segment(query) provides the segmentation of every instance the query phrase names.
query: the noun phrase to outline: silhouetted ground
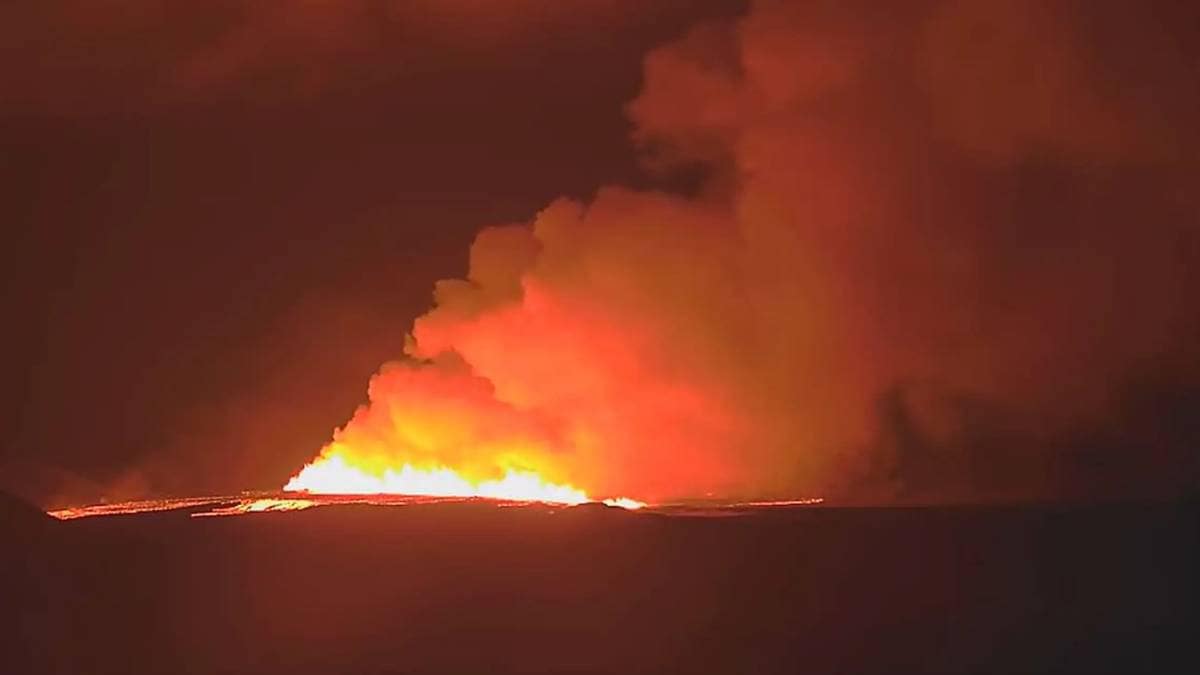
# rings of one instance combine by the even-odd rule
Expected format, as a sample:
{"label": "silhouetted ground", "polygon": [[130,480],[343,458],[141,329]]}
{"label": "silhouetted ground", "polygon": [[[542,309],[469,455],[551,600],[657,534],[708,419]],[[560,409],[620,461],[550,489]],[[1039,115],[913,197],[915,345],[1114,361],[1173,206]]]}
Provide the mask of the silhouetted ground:
{"label": "silhouetted ground", "polygon": [[5,645],[0,670],[6,673],[599,673],[1200,672],[1194,641],[1197,622],[1198,508],[1193,504],[1085,507],[856,509],[800,508],[735,517],[678,517],[604,509],[497,508],[479,503],[397,507],[337,506],[290,513],[195,519],[178,512],[82,519],[50,525],[45,536],[19,537],[17,528],[4,530],[5,573]]}

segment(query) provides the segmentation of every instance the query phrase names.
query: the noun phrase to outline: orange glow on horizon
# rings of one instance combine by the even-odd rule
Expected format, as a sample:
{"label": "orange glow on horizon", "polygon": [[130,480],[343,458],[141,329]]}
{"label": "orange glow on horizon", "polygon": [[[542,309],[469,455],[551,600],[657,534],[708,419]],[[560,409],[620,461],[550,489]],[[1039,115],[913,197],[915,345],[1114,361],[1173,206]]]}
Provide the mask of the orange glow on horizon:
{"label": "orange glow on horizon", "polygon": [[[507,468],[499,479],[472,480],[450,467],[418,468],[406,462],[397,468],[387,467],[376,474],[350,464],[339,454],[323,455],[307,465],[282,488],[286,492],[305,492],[313,494],[388,494],[472,498],[477,497],[510,501],[539,502],[551,504],[577,505],[595,501],[584,491],[574,486],[549,482],[535,471]],[[606,505],[629,509],[643,508],[645,503],[625,497],[602,500]]]}

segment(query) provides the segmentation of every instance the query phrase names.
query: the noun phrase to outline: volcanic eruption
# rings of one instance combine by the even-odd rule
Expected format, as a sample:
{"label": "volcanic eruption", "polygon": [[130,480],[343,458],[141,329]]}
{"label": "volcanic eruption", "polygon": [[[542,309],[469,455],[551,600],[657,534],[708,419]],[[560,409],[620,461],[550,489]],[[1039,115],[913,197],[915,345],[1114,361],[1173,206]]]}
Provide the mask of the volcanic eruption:
{"label": "volcanic eruption", "polygon": [[7,301],[12,425],[0,463],[0,674],[287,673],[1199,673],[1194,627],[1200,624],[1200,147],[1200,3],[1009,0],[307,0],[187,2],[48,0],[0,5],[1,189],[5,194]]}
{"label": "volcanic eruption", "polygon": [[[369,401],[287,485],[289,490],[519,496],[572,503],[594,494],[657,501],[694,497],[829,495],[861,500],[1031,497],[1111,490],[1112,471],[1125,476],[1123,491],[1175,491],[1195,478],[1195,462],[1183,474],[1145,468],[1108,435],[1106,423],[1140,382],[1153,381],[1166,398],[1195,373],[1197,318],[1195,156],[1180,149],[1195,141],[1195,128],[1180,111],[1196,107],[1196,91],[1175,91],[1179,106],[1160,110],[1145,89],[1100,87],[1089,63],[1108,63],[1115,77],[1142,75],[1105,48],[1106,33],[1082,33],[1066,5],[974,2],[866,9],[858,3],[759,3],[739,22],[704,25],[647,56],[643,92],[626,108],[648,167],[664,176],[685,169],[706,176],[692,195],[604,186],[589,202],[563,199],[548,206],[529,223],[483,229],[472,247],[467,278],[438,282],[432,311],[416,320],[401,360],[387,365],[370,382]],[[1177,459],[1189,439],[1174,437],[1152,418],[1139,421],[1151,452]]]}
{"label": "volcanic eruption", "polygon": [[[645,56],[640,92],[623,109],[648,187],[601,185],[591,196],[555,199],[527,222],[498,224],[477,232],[464,278],[438,281],[431,306],[368,384],[367,400],[310,461],[279,481],[286,493],[482,497],[576,504],[597,500],[660,503],[701,498],[734,502],[815,498],[873,503],[1181,494],[1197,486],[1196,428],[1188,422],[1200,380],[1196,119],[1200,103],[1190,64],[1162,12],[1037,2],[796,3],[762,0],[737,19],[703,22]],[[245,434],[272,423],[241,410]]]}

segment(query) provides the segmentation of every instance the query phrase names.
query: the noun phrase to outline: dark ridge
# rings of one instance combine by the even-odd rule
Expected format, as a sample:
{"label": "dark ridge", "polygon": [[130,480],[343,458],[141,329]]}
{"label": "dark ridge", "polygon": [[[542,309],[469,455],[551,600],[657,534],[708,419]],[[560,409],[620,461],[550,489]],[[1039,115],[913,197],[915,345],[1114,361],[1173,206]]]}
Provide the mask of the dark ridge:
{"label": "dark ridge", "polygon": [[7,536],[15,533],[21,534],[47,527],[55,520],[40,509],[29,503],[8,493],[0,491],[0,532]]}
{"label": "dark ridge", "polygon": [[384,508],[356,505],[224,518],[190,519],[177,512],[78,519],[46,544],[0,548],[0,568],[7,554],[16,563],[0,581],[0,673],[158,674],[495,673],[1052,673],[1199,672],[1192,627],[1197,624],[1198,512],[1193,502],[1076,506],[767,509],[733,518],[677,517],[600,508],[503,507],[471,501]]}

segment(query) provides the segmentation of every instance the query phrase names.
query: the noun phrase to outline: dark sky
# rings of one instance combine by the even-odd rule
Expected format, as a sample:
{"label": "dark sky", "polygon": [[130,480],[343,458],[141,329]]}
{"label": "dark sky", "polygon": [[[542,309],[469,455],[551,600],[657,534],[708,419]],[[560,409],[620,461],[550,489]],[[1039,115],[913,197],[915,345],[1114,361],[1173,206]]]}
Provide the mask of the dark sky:
{"label": "dark sky", "polygon": [[55,493],[129,492],[271,488],[307,460],[364,397],[367,380],[382,362],[399,355],[412,319],[428,308],[433,280],[464,274],[469,241],[481,226],[526,219],[557,195],[585,195],[601,183],[640,181],[620,104],[637,94],[643,54],[702,17],[735,15],[743,3],[679,0],[649,3],[630,13],[620,2],[512,2],[296,3],[285,11],[253,9],[258,3],[122,3],[102,8],[91,2],[9,3],[1,12],[0,200],[5,228],[3,252],[3,483],[42,498]]}

